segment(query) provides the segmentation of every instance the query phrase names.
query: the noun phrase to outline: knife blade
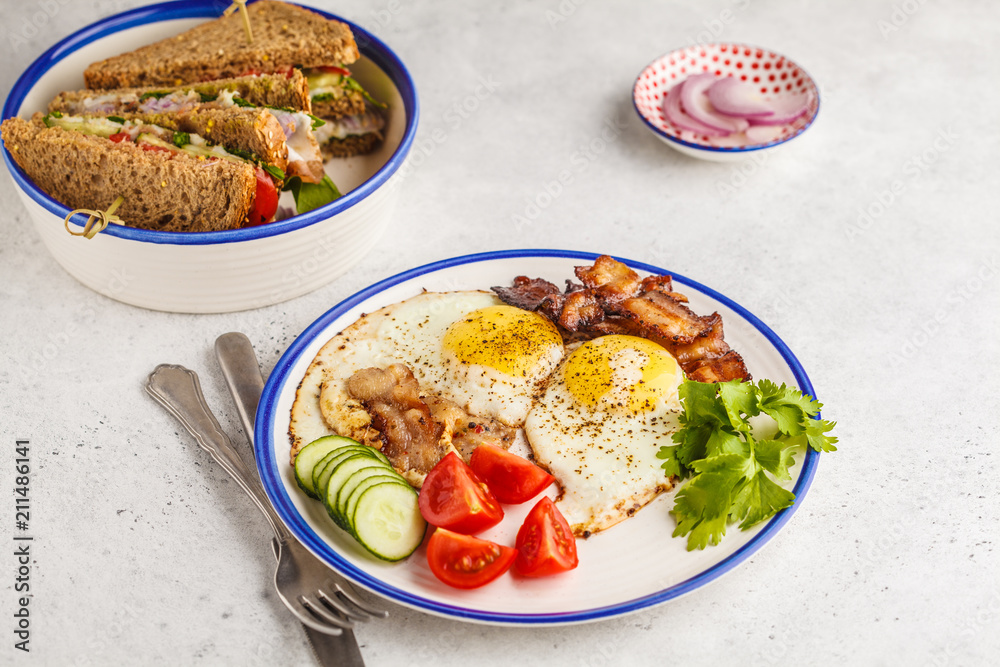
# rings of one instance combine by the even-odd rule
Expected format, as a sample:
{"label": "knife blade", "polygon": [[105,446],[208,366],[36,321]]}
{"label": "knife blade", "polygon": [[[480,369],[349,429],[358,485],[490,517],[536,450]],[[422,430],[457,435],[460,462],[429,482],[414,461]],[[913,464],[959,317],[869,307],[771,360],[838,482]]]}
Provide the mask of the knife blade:
{"label": "knife blade", "polygon": [[[256,412],[264,386],[264,380],[251,341],[243,333],[231,332],[218,337],[215,344],[215,352],[230,392],[233,398],[251,448],[251,453],[255,454],[253,447]],[[321,633],[303,625],[309,646],[320,665],[324,667],[364,667],[364,660],[352,629],[345,629],[337,636]],[[277,542],[272,540],[272,547],[276,558],[278,557]]]}

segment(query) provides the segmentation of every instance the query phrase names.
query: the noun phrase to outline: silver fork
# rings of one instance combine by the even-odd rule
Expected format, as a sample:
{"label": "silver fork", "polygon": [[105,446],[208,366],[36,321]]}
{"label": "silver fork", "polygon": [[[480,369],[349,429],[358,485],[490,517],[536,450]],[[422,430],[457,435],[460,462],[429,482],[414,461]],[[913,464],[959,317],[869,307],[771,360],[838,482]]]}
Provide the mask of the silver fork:
{"label": "silver fork", "polygon": [[345,629],[353,628],[352,619],[360,620],[375,616],[384,616],[385,612],[373,609],[356,598],[347,586],[333,582],[332,591],[325,588],[332,579],[330,569],[304,548],[289,532],[270,504],[256,474],[251,473],[208,407],[203,395],[197,374],[180,365],[160,364],[148,377],[145,390],[182,424],[204,450],[229,473],[251,498],[265,516],[274,533],[278,560],[274,581],[279,597],[289,609],[304,625],[324,634],[339,635]]}

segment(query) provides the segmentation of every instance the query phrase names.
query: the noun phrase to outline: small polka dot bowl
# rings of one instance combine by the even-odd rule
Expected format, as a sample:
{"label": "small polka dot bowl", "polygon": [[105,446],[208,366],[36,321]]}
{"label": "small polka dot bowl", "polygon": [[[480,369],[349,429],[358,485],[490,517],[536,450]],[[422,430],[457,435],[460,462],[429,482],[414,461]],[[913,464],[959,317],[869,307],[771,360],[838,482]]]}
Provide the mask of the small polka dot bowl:
{"label": "small polka dot bowl", "polygon": [[[737,161],[775,151],[800,135],[814,123],[819,110],[819,91],[814,81],[802,67],[781,54],[754,46],[728,43],[695,45],[675,50],[656,59],[642,70],[633,86],[633,105],[640,118],[657,137],[676,150],[691,157],[714,161]],[[730,77],[744,84],[740,89],[752,92],[756,102],[784,110],[805,108],[796,118],[781,124],[765,124],[751,118],[746,130],[725,132],[697,131],[702,124],[696,121],[677,124],[679,99],[674,99],[674,112],[670,113],[670,97],[680,97],[680,84],[692,77],[701,76],[704,81],[709,73],[717,79]],[[682,110],[680,121],[691,121]]]}

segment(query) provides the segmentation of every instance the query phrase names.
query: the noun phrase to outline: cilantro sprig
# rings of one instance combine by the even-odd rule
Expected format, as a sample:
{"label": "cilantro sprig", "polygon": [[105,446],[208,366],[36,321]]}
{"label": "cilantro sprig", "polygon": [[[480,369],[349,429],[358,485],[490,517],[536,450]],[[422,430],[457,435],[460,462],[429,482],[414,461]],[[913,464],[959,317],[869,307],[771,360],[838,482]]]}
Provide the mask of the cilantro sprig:
{"label": "cilantro sprig", "polygon": [[[683,382],[678,391],[685,409],[680,418],[681,427],[672,437],[675,445],[661,447],[657,455],[667,475],[687,480],[676,496],[672,513],[678,524],[672,536],[688,536],[687,550],[693,550],[719,544],[729,524],[739,522],[740,529],[745,530],[768,519],[794,502],[794,495],[774,480],[791,480],[789,468],[794,462],[794,454],[803,443],[817,451],[835,451],[836,437],[828,435],[836,423],[816,418],[823,406],[813,398],[795,389],[765,379],[755,383],[735,381],[720,383]],[[770,416],[777,431],[772,438],[756,439],[750,419],[761,415]]]}

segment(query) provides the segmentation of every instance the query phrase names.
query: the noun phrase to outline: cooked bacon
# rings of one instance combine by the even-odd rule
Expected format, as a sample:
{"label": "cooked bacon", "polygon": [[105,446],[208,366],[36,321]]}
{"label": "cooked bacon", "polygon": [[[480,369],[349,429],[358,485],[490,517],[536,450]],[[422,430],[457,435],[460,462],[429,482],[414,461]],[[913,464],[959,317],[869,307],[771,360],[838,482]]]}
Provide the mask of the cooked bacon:
{"label": "cooked bacon", "polygon": [[433,419],[441,424],[446,437],[466,462],[468,462],[474,450],[481,444],[488,443],[507,450],[514,441],[515,430],[497,421],[487,418],[473,417],[455,403],[442,398],[429,396],[424,399],[430,409]]}
{"label": "cooked bacon", "polygon": [[505,303],[525,310],[536,311],[545,299],[552,296],[562,296],[559,288],[552,283],[540,278],[530,279],[525,276],[516,276],[511,287],[496,286],[491,288]]}
{"label": "cooked bacon", "polygon": [[[558,325],[566,343],[588,340],[602,335],[616,334],[640,336],[661,344],[675,356],[689,378],[707,382],[735,379],[750,380],[750,375],[742,359],[724,340],[721,316],[717,312],[707,316],[698,316],[687,305],[688,297],[673,291],[672,276],[651,276],[643,278],[624,264],[608,256],[599,256],[592,266],[575,267],[575,275],[584,283],[580,285],[568,280],[565,292],[561,296],[550,282],[519,276],[511,288],[493,288],[505,303],[518,306],[527,300],[533,303],[529,309],[542,313]],[[530,291],[544,289],[544,295],[533,300],[523,295],[512,296],[518,289]]]}
{"label": "cooked bacon", "polygon": [[700,317],[683,304],[661,292],[651,291],[638,297],[627,299],[613,307],[614,312],[636,322],[640,328],[647,336],[665,339],[677,344],[691,344],[698,337],[709,330],[719,318],[717,312],[710,316]]}
{"label": "cooked bacon", "polygon": [[723,324],[720,316],[710,329],[697,337],[693,342],[686,344],[677,344],[670,346],[670,351],[682,365],[694,363],[704,359],[716,359],[729,352],[730,348],[723,338]]}
{"label": "cooked bacon", "polygon": [[369,368],[358,371],[349,378],[347,385],[348,393],[361,402],[372,417],[372,425],[380,432],[383,443],[382,450],[398,472],[414,471],[425,474],[448,452],[448,447],[441,444],[442,424],[433,419],[430,408],[419,396],[419,386],[410,369],[403,364],[393,364],[384,369]]}
{"label": "cooked bacon", "polygon": [[608,256],[601,256],[596,259],[594,265],[590,267],[576,267],[574,272],[587,288],[594,290],[597,297],[604,303],[608,304],[615,303],[634,296],[638,294],[641,286],[641,280],[638,274],[624,264]]}
{"label": "cooked bacon", "polygon": [[574,332],[595,325],[605,319],[605,312],[591,290],[581,290],[572,292],[565,296],[562,310],[558,318],[558,324],[570,332]]}
{"label": "cooked bacon", "polygon": [[360,401],[371,417],[371,425],[379,435],[374,444],[381,443],[381,449],[396,470],[416,486],[420,486],[424,475],[453,448],[468,462],[474,449],[486,442],[507,450],[516,438],[514,429],[494,420],[474,417],[453,402],[432,396],[421,398],[419,384],[408,367],[402,364],[393,364],[384,369],[368,368],[357,371],[348,379],[347,389],[350,396]]}
{"label": "cooked bacon", "polygon": [[733,379],[750,380],[751,376],[742,357],[736,352],[731,350],[721,357],[710,360],[701,360],[690,372],[685,369],[689,379],[707,383],[728,381]]}

